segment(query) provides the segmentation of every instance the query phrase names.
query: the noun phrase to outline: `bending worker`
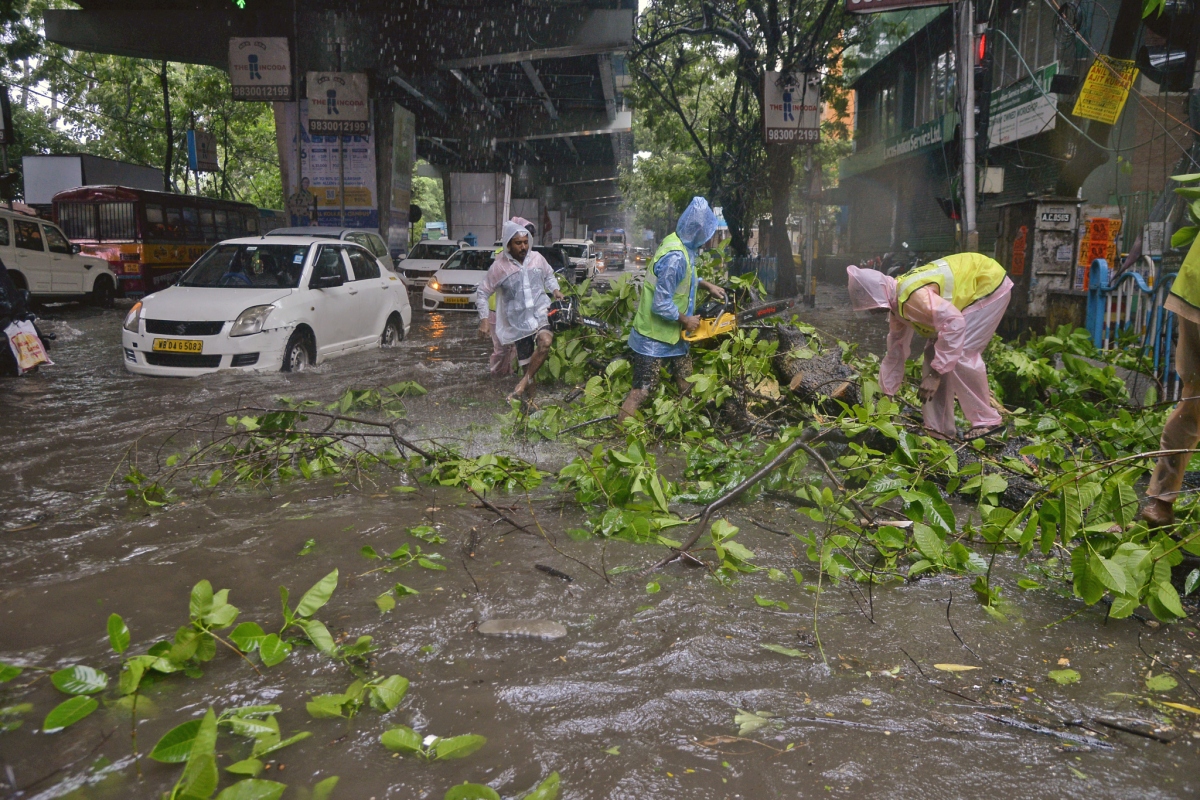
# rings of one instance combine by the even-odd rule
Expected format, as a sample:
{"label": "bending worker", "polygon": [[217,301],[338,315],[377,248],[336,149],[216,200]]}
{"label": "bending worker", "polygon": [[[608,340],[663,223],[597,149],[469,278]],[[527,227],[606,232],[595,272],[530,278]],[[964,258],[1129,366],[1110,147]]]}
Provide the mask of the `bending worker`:
{"label": "bending worker", "polygon": [[[1181,398],[1164,425],[1160,443],[1161,450],[1194,450],[1200,440],[1200,237],[1190,247],[1164,304],[1165,309],[1177,314],[1178,342],[1175,357],[1175,369],[1181,384]],[[1169,525],[1174,522],[1174,503],[1183,482],[1185,470],[1193,454],[1185,452],[1158,457],[1147,491],[1148,501],[1141,511],[1141,516],[1153,527]]]}
{"label": "bending worker", "polygon": [[724,289],[698,278],[695,262],[700,249],[714,234],[718,225],[716,216],[704,198],[694,197],[677,222],[676,231],[664,239],[647,270],[628,342],[630,348],[633,373],[632,387],[621,406],[617,419],[618,424],[633,415],[657,385],[660,371],[664,364],[668,367],[681,393],[686,393],[690,387],[686,380],[692,370],[688,341],[682,340],[682,331],[695,331],[701,321],[695,313],[697,287],[702,285],[711,295],[724,299]]}
{"label": "bending worker", "polygon": [[918,393],[922,401],[925,428],[945,438],[958,438],[953,410],[956,397],[971,428],[968,434],[980,435],[1003,422],[993,403],[986,370],[981,355],[993,336],[1008,305],[1013,284],[999,263],[979,253],[962,253],[939,258],[896,279],[875,271],[848,266],[850,302],[854,310],[889,314],[888,350],[880,368],[880,384],[884,393],[893,397],[901,386],[914,330],[926,338],[922,380]]}
{"label": "bending worker", "polygon": [[536,374],[548,356],[553,339],[548,322],[549,292],[558,300],[563,297],[552,269],[543,256],[530,250],[530,234],[524,227],[512,221],[504,222],[502,237],[503,252],[497,256],[477,289],[475,300],[480,319],[479,331],[482,338],[491,338],[492,324],[489,317],[489,298],[494,294],[499,294],[495,322],[496,337],[501,345],[515,345],[518,362],[526,370],[509,398],[532,402],[536,388]]}

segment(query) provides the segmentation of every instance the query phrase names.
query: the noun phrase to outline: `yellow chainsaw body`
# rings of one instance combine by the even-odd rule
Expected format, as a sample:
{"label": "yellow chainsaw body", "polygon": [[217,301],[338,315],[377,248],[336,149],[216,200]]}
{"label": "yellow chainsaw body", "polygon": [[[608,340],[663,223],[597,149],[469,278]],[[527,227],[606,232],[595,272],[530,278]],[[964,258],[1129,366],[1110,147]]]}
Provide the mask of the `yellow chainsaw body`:
{"label": "yellow chainsaw body", "polygon": [[737,327],[737,321],[734,313],[726,311],[715,317],[702,318],[698,327],[694,332],[683,331],[682,337],[685,341],[692,342],[701,341],[734,331]]}

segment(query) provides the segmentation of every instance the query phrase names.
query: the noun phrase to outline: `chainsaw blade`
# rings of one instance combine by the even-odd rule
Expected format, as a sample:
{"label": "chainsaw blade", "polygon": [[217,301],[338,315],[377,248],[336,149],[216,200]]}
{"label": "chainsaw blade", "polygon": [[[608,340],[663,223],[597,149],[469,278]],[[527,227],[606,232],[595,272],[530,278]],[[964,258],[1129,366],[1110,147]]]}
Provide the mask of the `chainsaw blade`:
{"label": "chainsaw blade", "polygon": [[750,322],[786,311],[796,306],[798,298],[786,298],[779,300],[762,304],[738,312],[737,319],[739,324]]}

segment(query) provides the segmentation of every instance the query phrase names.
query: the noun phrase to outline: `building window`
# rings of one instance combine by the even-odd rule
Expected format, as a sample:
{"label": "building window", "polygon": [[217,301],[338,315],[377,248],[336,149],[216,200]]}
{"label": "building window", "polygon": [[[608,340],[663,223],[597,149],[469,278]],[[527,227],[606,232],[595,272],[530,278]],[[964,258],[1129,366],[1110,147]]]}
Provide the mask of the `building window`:
{"label": "building window", "polygon": [[956,75],[955,58],[953,50],[947,50],[929,61],[923,61],[918,68],[914,121],[914,125],[918,126],[933,121],[955,108]]}
{"label": "building window", "polygon": [[[1029,76],[1029,70],[1036,71],[1053,63],[1057,58],[1055,31],[1057,18],[1053,10],[1040,0],[1014,0],[1003,7],[996,26],[1006,36],[997,36],[994,48],[996,68],[997,90]],[[1014,50],[1014,45],[1020,52],[1020,58]],[[1020,63],[1023,57],[1025,64]]]}

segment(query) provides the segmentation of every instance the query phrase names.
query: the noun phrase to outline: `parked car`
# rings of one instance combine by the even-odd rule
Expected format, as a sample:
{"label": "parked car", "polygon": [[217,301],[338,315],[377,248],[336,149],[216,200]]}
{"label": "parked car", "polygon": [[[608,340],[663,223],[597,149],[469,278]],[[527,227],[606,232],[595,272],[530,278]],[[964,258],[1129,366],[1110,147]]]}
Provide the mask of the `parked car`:
{"label": "parked car", "polygon": [[564,250],[560,246],[552,245],[550,246],[534,246],[533,250],[543,256],[550,265],[560,283],[575,285],[577,281],[574,267]]}
{"label": "parked car", "polygon": [[594,248],[594,244],[591,240],[575,239],[562,239],[555,242],[553,246],[562,248],[574,266],[576,271],[575,283],[578,283],[586,279],[593,278],[598,270],[597,254]]}
{"label": "parked car", "polygon": [[0,209],[0,255],[17,289],[28,291],[33,302],[48,302],[86,300],[100,307],[112,307],[118,280],[104,259],[81,254],[79,245],[71,243],[58,227],[50,222],[22,213]]}
{"label": "parked car", "polygon": [[495,249],[491,247],[463,247],[453,254],[429,279],[422,292],[423,307],[425,311],[444,310],[475,310],[474,295],[478,286],[483,280],[495,257]]}
{"label": "parked car", "polygon": [[401,278],[383,268],[382,261],[360,244],[308,236],[278,236],[231,239],[214,246],[184,273],[177,284],[143,298],[130,309],[123,326],[122,344],[125,368],[134,373],[162,376],[193,376],[226,369],[299,371],[332,357],[359,350],[394,346],[406,336],[411,322],[411,306]]}
{"label": "parked car", "polygon": [[379,234],[373,231],[355,228],[321,227],[290,227],[274,229],[266,233],[267,236],[308,236],[343,240],[361,245],[374,255],[387,270],[395,272],[396,268],[387,245]]}
{"label": "parked car", "polygon": [[424,288],[432,276],[460,247],[459,243],[446,239],[424,240],[417,243],[409,252],[407,258],[400,262],[400,270],[408,286],[412,288]]}

